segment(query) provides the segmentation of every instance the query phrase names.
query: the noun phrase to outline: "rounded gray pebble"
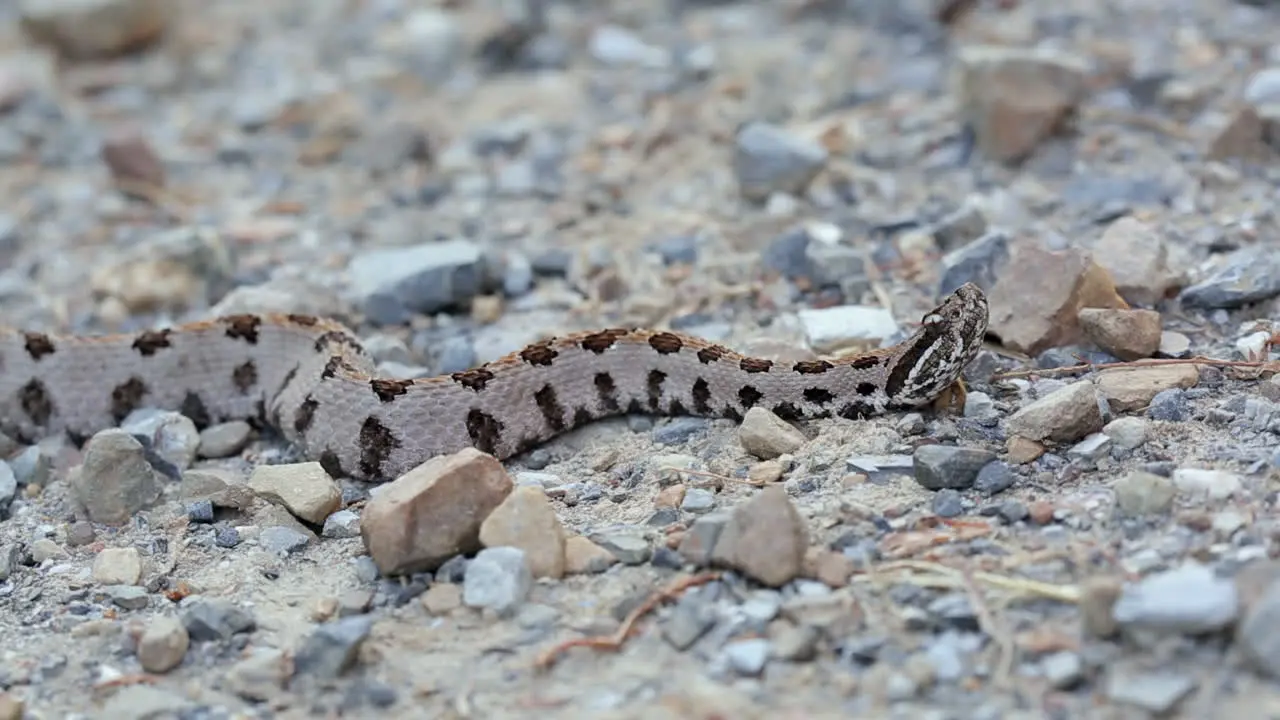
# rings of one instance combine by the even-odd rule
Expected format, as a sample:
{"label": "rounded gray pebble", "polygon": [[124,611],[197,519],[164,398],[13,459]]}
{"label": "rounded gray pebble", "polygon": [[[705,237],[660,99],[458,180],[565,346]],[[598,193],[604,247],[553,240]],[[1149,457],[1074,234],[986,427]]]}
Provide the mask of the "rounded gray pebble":
{"label": "rounded gray pebble", "polygon": [[1170,388],[1159,392],[1153,397],[1147,410],[1147,416],[1154,420],[1171,421],[1180,421],[1185,420],[1188,414],[1188,406],[1182,390],[1177,388]]}
{"label": "rounded gray pebble", "polygon": [[678,417],[654,427],[652,437],[655,442],[671,445],[677,445],[686,443],[695,436],[706,431],[709,426],[708,421],[702,418]]}
{"label": "rounded gray pebble", "polygon": [[989,497],[1004,491],[1014,484],[1016,477],[1008,464],[1002,461],[993,461],[983,466],[974,482],[974,489]]}
{"label": "rounded gray pebble", "polygon": [[199,499],[188,504],[186,509],[189,520],[194,523],[211,523],[214,519],[214,509],[211,501],[207,499]]}
{"label": "rounded gray pebble", "polygon": [[237,528],[230,526],[222,526],[215,529],[214,539],[215,545],[225,548],[232,548],[237,546],[241,543],[241,538]]}
{"label": "rounded gray pebble", "polygon": [[932,503],[932,510],[937,516],[949,518],[961,515],[964,511],[963,497],[959,491],[949,488],[945,488],[935,493]]}

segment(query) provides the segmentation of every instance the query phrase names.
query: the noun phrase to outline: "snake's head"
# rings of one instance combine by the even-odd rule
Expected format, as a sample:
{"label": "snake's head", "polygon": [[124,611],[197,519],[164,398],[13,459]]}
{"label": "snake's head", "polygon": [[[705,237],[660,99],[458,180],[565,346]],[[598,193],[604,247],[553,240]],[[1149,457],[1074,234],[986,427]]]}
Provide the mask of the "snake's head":
{"label": "snake's head", "polygon": [[928,403],[939,393],[954,383],[981,347],[988,324],[988,301],[982,290],[974,283],[965,283],[948,296],[936,307],[922,317],[920,326],[914,335],[902,344],[903,349],[893,363],[885,388],[892,404],[900,406],[916,406]]}

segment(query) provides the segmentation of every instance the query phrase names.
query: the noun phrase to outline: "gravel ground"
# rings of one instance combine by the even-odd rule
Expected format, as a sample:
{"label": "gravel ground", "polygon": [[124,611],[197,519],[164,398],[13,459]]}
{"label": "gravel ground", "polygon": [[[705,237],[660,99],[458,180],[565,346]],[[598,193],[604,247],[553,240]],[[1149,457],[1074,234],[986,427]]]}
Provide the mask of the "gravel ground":
{"label": "gravel ground", "polygon": [[[633,416],[591,424],[504,463],[465,452],[375,487],[335,477],[243,421],[199,429],[178,413],[142,409],[79,448],[64,439],[0,445],[0,718],[567,717],[1023,718],[1280,717],[1280,525],[1275,518],[1280,396],[1271,351],[1280,286],[1275,189],[1280,129],[1280,6],[1263,0],[850,2],[626,2],[333,0],[224,2],[18,0],[0,6],[0,305],[5,325],[52,332],[127,332],[237,312],[280,311],[330,316],[353,326],[386,375],[414,377],[466,369],[554,333],[631,325],[680,329],[774,360],[835,355],[899,341],[943,294],[971,280],[991,299],[989,343],[968,371],[964,401],[926,412],[792,425],[762,410],[735,421]],[[406,549],[407,526],[431,529]],[[419,503],[390,508],[392,490]]]}

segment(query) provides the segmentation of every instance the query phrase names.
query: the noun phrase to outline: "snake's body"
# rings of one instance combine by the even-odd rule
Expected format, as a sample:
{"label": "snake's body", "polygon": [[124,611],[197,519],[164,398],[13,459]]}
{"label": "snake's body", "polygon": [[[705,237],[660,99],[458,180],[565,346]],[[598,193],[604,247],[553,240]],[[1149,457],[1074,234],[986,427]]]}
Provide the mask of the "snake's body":
{"label": "snake's body", "polygon": [[580,333],[534,343],[513,354],[460,373],[413,380],[377,378],[373,362],[350,331],[334,321],[302,315],[238,315],[130,335],[58,336],[19,330],[0,330],[0,431],[27,443],[63,431],[79,442],[98,430],[118,425],[132,410],[147,407],[181,411],[200,426],[242,418],[273,426],[332,474],[376,481],[391,480],[429,458],[471,446],[503,459],[527,450],[567,430],[604,417],[630,412],[741,418],[750,407],[761,406],[786,419],[865,416],[927,404],[955,381],[981,345],[988,319],[986,298],[976,286],[965,284],[924,317],[918,331],[900,344],[836,360],[783,363],[747,357],[697,337],[673,332],[614,329]]}

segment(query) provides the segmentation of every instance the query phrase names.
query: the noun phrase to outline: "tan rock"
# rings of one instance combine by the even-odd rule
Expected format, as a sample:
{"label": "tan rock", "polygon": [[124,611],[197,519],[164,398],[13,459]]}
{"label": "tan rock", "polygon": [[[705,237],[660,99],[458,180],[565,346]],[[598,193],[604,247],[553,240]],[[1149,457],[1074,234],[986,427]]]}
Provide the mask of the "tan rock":
{"label": "tan rock", "polygon": [[1007,461],[1012,464],[1023,464],[1031,462],[1043,455],[1046,449],[1042,444],[1024,437],[1013,435],[1008,438],[1006,445]]}
{"label": "tan rock", "polygon": [[485,519],[512,491],[513,483],[500,462],[490,455],[469,448],[450,455],[433,458],[383,487],[370,500],[361,517],[361,535],[372,559],[383,574],[394,574],[433,570],[458,553],[472,553],[481,549],[480,528]]}
{"label": "tan rock", "polygon": [[561,578],[565,571],[565,532],[545,492],[538,488],[520,485],[482,522],[479,541],[486,547],[512,546],[525,551],[525,558],[534,577]]}
{"label": "tan rock", "polygon": [[435,616],[447,614],[462,606],[462,587],[455,583],[435,583],[421,597],[420,602],[426,611]]}
{"label": "tan rock", "polygon": [[1097,638],[1106,638],[1112,636],[1119,628],[1111,612],[1123,589],[1123,583],[1120,578],[1100,576],[1087,579],[1082,583],[1079,605],[1084,632],[1089,636]]}
{"label": "tan rock", "polygon": [[74,2],[48,2],[44,0],[23,0],[17,4],[21,10],[21,28],[34,40],[51,46],[68,59],[85,60],[115,56],[151,45],[160,37],[174,20],[180,5],[169,0],[78,0]]}
{"label": "tan rock", "polygon": [[686,494],[687,487],[683,484],[677,484],[664,488],[659,491],[654,500],[654,506],[657,508],[678,508],[683,501]]}
{"label": "tan rock", "polygon": [[95,557],[91,572],[95,582],[101,585],[136,585],[140,580],[142,569],[140,555],[136,548],[129,547],[123,548],[105,548]]}
{"label": "tan rock", "polygon": [[1103,419],[1097,401],[1097,388],[1090,382],[1085,380],[1075,382],[1059,389],[1017,411],[1006,421],[1006,430],[1009,436],[1019,436],[1035,441],[1072,442],[1103,428]]}
{"label": "tan rock", "polygon": [[716,542],[712,555],[713,563],[734,569],[766,585],[778,587],[799,576],[803,570],[805,554],[809,543],[808,529],[781,486],[773,485],[765,488],[752,498],[736,507]]}
{"label": "tan rock", "polygon": [[1132,216],[1124,216],[1111,223],[1093,246],[1096,261],[1109,272],[1121,296],[1131,303],[1155,306],[1177,282],[1177,276],[1168,266],[1168,250],[1163,236],[1149,224]]}
{"label": "tan rock", "polygon": [[756,463],[748,469],[748,478],[751,483],[758,485],[765,485],[778,482],[782,477],[784,473],[784,468],[781,462],[775,459]]}
{"label": "tan rock", "polygon": [[1004,347],[1034,356],[1047,349],[1077,343],[1084,336],[1077,317],[1082,308],[1126,308],[1127,304],[1117,292],[1108,272],[1094,261],[1091,253],[1077,249],[1053,252],[1031,244],[1012,249],[1010,263],[989,295],[990,311],[990,332],[1000,338]]}
{"label": "tan rock", "polygon": [[974,129],[978,146],[991,159],[1003,162],[1020,160],[1036,148],[1042,141],[1056,132],[1087,92],[1088,66],[1084,60],[1057,50],[1045,48],[1028,49],[990,45],[976,45],[961,49],[957,56],[957,93],[963,115]]}
{"label": "tan rock", "polygon": [[341,506],[341,492],[336,482],[323,468],[319,462],[312,462],[278,465],[260,465],[253,470],[248,482],[249,488],[265,499],[282,505],[299,518],[313,524],[322,524],[327,517]]}
{"label": "tan rock", "polygon": [[594,574],[602,572],[618,562],[617,558],[607,550],[597,545],[585,536],[574,536],[567,539],[565,548],[566,570],[567,574]]}
{"label": "tan rock", "polygon": [[22,720],[25,710],[25,706],[23,700],[6,692],[0,691],[0,720]]}
{"label": "tan rock", "polygon": [[115,132],[105,139],[100,153],[114,180],[159,188],[165,185],[165,168],[147,139],[135,128],[127,128]]}
{"label": "tan rock", "polygon": [[1265,142],[1265,124],[1263,119],[1255,108],[1243,105],[1233,110],[1229,115],[1220,116],[1216,121],[1205,122],[1206,127],[1213,128],[1206,152],[1207,157],[1214,160],[1237,159],[1260,161],[1269,161],[1273,156],[1273,152]]}
{"label": "tan rock", "polygon": [[1162,331],[1160,314],[1154,310],[1136,309],[1114,309],[1082,308],[1078,313],[1078,319],[1086,337],[1103,350],[1122,360],[1128,361],[1151,357],[1159,350]]}
{"label": "tan rock", "polygon": [[1098,387],[1109,403],[1112,410],[1118,413],[1133,411],[1146,407],[1157,393],[1165,389],[1194,387],[1200,378],[1197,366],[1184,364],[1142,367],[1112,368],[1101,371],[1097,378]]}
{"label": "tan rock", "polygon": [[833,588],[845,587],[855,568],[854,561],[842,553],[819,547],[812,547],[806,552],[805,561],[805,575],[818,580]]}
{"label": "tan rock", "polygon": [[747,452],[760,459],[771,459],[783,454],[793,452],[806,442],[807,438],[797,429],[771,412],[761,407],[752,407],[746,413],[738,431],[739,442]]}
{"label": "tan rock", "polygon": [[138,641],[137,656],[140,663],[147,672],[158,673],[165,673],[180,664],[189,648],[190,640],[188,633],[181,621],[171,616],[160,616],[150,622]]}

